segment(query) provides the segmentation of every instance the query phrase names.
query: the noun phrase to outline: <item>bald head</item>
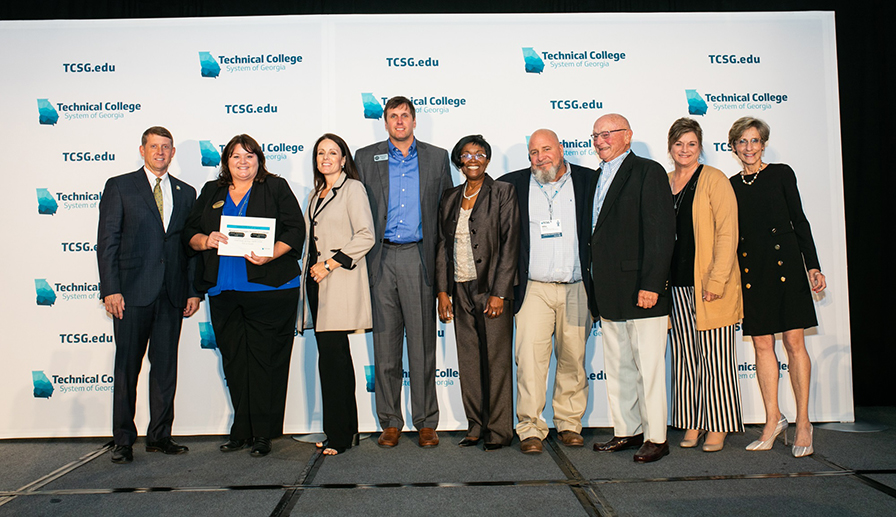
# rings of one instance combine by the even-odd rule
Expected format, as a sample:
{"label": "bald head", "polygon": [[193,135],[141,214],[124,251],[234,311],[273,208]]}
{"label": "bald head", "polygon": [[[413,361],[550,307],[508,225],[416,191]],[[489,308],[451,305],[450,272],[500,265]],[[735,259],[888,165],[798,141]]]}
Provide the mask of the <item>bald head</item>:
{"label": "bald head", "polygon": [[593,130],[593,143],[595,150],[603,162],[609,162],[626,152],[631,146],[631,140],[633,133],[627,119],[621,115],[613,113],[602,116],[594,123]]}
{"label": "bald head", "polygon": [[539,129],[530,136],[528,148],[531,172],[540,183],[545,183],[557,181],[565,171],[563,153],[563,148],[556,133],[548,129]]}

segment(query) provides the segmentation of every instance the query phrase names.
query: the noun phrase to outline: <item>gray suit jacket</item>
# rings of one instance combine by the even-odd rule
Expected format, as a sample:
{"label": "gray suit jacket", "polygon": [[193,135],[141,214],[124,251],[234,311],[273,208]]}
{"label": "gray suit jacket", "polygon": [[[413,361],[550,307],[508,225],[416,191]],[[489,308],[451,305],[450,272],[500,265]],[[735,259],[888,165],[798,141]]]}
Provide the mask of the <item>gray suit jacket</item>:
{"label": "gray suit jacket", "polygon": [[[434,286],[435,261],[439,202],[443,192],[453,186],[449,166],[448,154],[446,150],[417,140],[418,166],[420,177],[420,196],[423,237],[418,246],[425,271],[427,285]],[[371,286],[375,283],[381,271],[382,263],[381,256],[382,246],[388,214],[389,178],[389,159],[375,161],[373,157],[388,154],[388,143],[384,141],[360,149],[356,152],[355,161],[362,182],[366,187],[375,228],[375,244],[367,256],[368,270]]]}

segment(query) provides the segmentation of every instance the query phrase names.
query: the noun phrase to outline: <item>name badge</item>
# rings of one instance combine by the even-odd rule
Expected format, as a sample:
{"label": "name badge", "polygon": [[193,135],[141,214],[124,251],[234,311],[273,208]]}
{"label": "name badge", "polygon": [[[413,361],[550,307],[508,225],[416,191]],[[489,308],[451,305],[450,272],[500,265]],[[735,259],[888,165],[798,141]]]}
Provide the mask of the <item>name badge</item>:
{"label": "name badge", "polygon": [[544,220],[540,222],[541,238],[552,238],[561,237],[562,235],[561,221],[559,220]]}
{"label": "name badge", "polygon": [[377,155],[374,155],[374,161],[376,162],[383,161],[387,161],[388,159],[388,154],[381,154]]}
{"label": "name badge", "polygon": [[226,203],[222,200],[220,200],[212,205],[212,209],[217,209],[222,207]]}

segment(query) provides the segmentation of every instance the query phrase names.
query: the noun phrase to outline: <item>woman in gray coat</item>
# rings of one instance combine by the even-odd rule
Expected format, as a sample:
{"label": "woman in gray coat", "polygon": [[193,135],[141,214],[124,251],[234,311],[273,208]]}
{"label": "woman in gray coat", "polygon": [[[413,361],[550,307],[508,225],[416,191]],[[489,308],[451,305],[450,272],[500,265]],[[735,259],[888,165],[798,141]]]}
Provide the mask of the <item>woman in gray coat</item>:
{"label": "woman in gray coat", "polygon": [[304,329],[314,328],[319,354],[319,369],[323,407],[323,428],[328,442],[318,444],[326,455],[338,454],[351,447],[358,428],[354,370],[347,335],[358,330],[370,329],[372,325],[371,303],[365,256],[374,244],[373,222],[365,187],[357,180],[358,175],[347,144],[339,136],[327,133],[320,137],[314,145],[312,157],[315,187],[309,196],[304,222],[308,229],[303,262],[307,271],[302,283]]}
{"label": "woman in gray coat", "polygon": [[505,182],[496,182],[485,173],[491,156],[491,148],[481,135],[471,135],[460,139],[451,153],[452,162],[460,169],[466,179],[465,183],[444,192],[440,203],[435,282],[438,299],[438,316],[443,323],[454,321],[462,399],[468,423],[467,433],[460,446],[473,446],[483,439],[485,450],[494,450],[510,444],[513,437],[512,384],[512,347],[513,287],[516,280],[519,248],[519,211],[515,186]]}

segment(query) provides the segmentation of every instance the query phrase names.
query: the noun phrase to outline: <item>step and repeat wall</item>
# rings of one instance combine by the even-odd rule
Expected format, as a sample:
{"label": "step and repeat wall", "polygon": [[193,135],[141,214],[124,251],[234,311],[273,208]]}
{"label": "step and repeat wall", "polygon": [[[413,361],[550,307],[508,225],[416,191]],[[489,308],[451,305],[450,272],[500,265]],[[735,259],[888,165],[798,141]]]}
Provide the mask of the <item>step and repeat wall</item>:
{"label": "step and repeat wall", "polygon": [[[677,117],[693,116],[704,128],[705,162],[733,175],[740,168],[726,142],[730,124],[744,114],[765,119],[773,129],[765,160],[793,166],[830,288],[815,300],[820,323],[805,338],[813,362],[810,416],[815,421],[853,421],[853,414],[837,75],[833,12],[808,13],[308,16],[139,20],[0,22],[1,141],[7,170],[1,214],[6,225],[0,273],[3,288],[0,378],[0,437],[107,436],[111,434],[113,326],[100,301],[95,249],[99,201],[106,178],[140,168],[139,138],[146,127],[162,124],[173,132],[177,151],[170,172],[198,189],[217,174],[223,146],[234,134],[248,133],[263,144],[270,171],[287,178],[303,207],[312,186],[311,151],[317,136],[331,131],[345,138],[353,150],[386,138],[382,108],[387,97],[404,94],[416,105],[418,139],[449,149],[465,134],[483,134],[494,151],[488,171],[493,177],[527,166],[527,136],[543,126],[558,132],[567,160],[594,169],[598,163],[589,137],[596,118],[615,111],[629,117],[634,132],[633,151],[673,168],[664,143],[669,126]],[[198,313],[183,324],[174,434],[227,434],[232,412],[205,302]],[[313,331],[294,338],[285,433],[320,431],[321,409]],[[437,379],[442,429],[465,429],[452,327],[438,324]],[[362,431],[377,430],[373,395],[372,340],[369,333],[351,337]],[[591,389],[584,426],[609,426],[600,326],[589,336],[586,368]],[[764,422],[751,343],[738,335],[738,365],[746,422]],[[795,415],[787,358],[779,346],[782,409],[790,419]],[[146,362],[139,387],[138,429],[145,430],[148,419]]]}

